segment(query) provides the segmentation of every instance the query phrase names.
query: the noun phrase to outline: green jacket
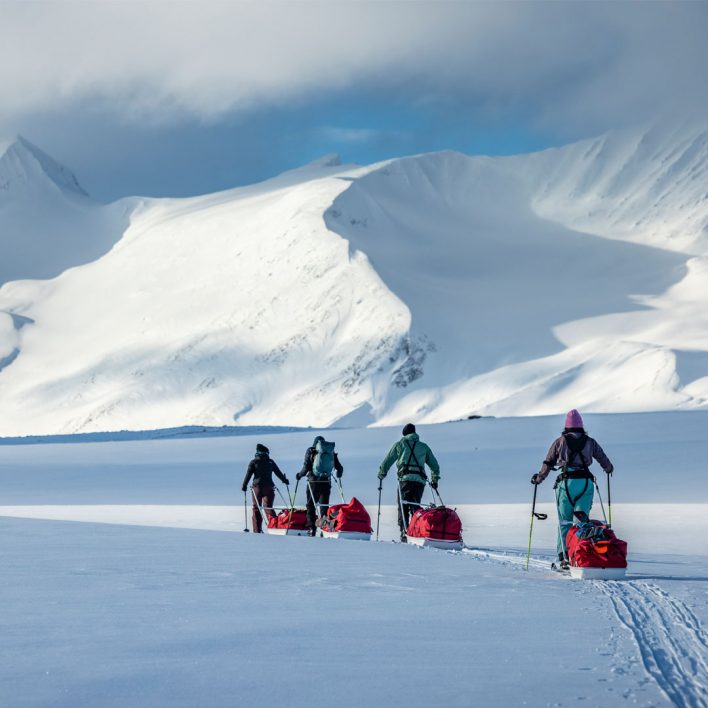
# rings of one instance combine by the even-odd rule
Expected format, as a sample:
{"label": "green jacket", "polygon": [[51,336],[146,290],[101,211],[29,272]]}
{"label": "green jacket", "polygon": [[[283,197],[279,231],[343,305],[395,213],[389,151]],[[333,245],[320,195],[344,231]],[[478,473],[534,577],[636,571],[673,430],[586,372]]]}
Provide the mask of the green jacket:
{"label": "green jacket", "polygon": [[[438,462],[430,449],[425,443],[421,442],[417,433],[411,433],[400,440],[392,447],[381,464],[378,473],[379,479],[383,479],[395,461],[397,467],[399,479],[403,481],[412,481],[425,483],[426,479],[424,466],[428,465],[432,472],[431,481],[436,483],[440,477],[440,468]],[[418,474],[416,460],[421,467]]]}

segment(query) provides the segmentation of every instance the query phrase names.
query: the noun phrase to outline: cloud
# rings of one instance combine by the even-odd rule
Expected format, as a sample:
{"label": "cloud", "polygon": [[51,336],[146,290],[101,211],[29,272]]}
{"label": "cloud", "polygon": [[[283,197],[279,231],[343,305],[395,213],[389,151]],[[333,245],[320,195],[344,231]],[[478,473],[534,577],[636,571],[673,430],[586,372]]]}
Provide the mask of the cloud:
{"label": "cloud", "polygon": [[176,2],[4,2],[0,27],[0,92],[5,120],[91,100],[127,120],[167,121],[186,116],[217,122],[227,113],[304,101],[314,96],[370,87],[407,96],[410,100],[452,108],[470,106],[491,116],[521,109],[540,124],[559,130],[568,122],[600,129],[670,108],[700,112],[708,109],[704,78],[708,71],[708,48],[703,35],[708,24],[708,3],[596,3],[336,2]]}
{"label": "cloud", "polygon": [[320,137],[325,140],[331,141],[342,144],[354,144],[387,141],[391,141],[405,137],[405,131],[393,131],[370,128],[353,128],[330,126],[324,126],[319,129]]}

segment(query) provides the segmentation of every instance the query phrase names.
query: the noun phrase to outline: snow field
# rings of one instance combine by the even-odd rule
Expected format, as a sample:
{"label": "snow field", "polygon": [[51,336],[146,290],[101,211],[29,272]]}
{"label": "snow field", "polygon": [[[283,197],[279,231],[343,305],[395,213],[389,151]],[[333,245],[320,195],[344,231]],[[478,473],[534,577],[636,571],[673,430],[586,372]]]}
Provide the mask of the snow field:
{"label": "snow field", "polygon": [[[285,699],[294,706],[307,706],[327,692],[343,706],[379,705],[406,706],[450,705],[543,706],[559,704],[616,705],[626,699],[641,705],[669,705],[658,682],[647,680],[631,631],[624,631],[601,588],[565,580],[546,570],[523,571],[514,558],[445,553],[396,545],[115,526],[2,519],[3,538],[13,540],[4,551],[3,606],[12,608],[3,623],[0,701],[13,706],[162,706],[230,706],[248,702],[266,706]],[[668,560],[668,566],[643,565],[653,573],[670,567],[677,575],[705,567]],[[638,581],[630,586],[644,595],[655,581]],[[681,695],[701,697],[700,687],[689,685]],[[682,668],[686,658],[677,651]]]}
{"label": "snow field", "polygon": [[[264,441],[291,480],[317,431],[260,431],[238,436],[62,444],[0,445],[0,552],[3,564],[0,603],[4,610],[0,643],[0,706],[226,706],[283,702],[304,708],[330,695],[342,706],[584,706],[705,706],[707,693],[705,583],[708,576],[708,484],[695,463],[707,453],[706,412],[587,416],[587,424],[616,464],[613,515],[616,532],[630,543],[629,581],[618,583],[571,581],[549,570],[556,532],[548,482],[538,490],[549,521],[535,523],[530,571],[524,570],[532,487],[529,483],[559,425],[557,418],[488,419],[420,428],[422,438],[431,444],[442,465],[441,495],[462,514],[466,549],[456,554],[395,544],[245,534],[241,480],[256,443]],[[376,468],[400,429],[322,430],[336,444],[345,468],[344,489],[367,503],[375,525]],[[385,479],[381,537],[396,537],[393,479]]]}
{"label": "snow field", "polygon": [[[0,516],[19,518],[208,530],[242,532],[245,526],[244,508],[242,504],[231,506],[181,505],[0,505]],[[708,557],[708,504],[619,504],[612,507],[614,528],[620,537],[628,541],[630,564],[637,554],[672,554]],[[468,546],[476,548],[507,548],[525,551],[529,533],[530,504],[496,504],[470,505],[455,505],[463,524],[463,537]],[[555,552],[556,538],[555,504],[537,504],[537,511],[548,513],[548,521],[534,521],[533,550],[551,555]],[[381,505],[380,540],[398,540],[397,506]],[[367,509],[372,519],[375,539],[377,505],[368,505]],[[603,518],[599,506],[594,504],[592,518]],[[250,503],[247,510],[248,526],[252,530]],[[299,495],[298,506],[305,507],[305,496]],[[332,503],[340,503],[339,499],[333,494]],[[278,499],[275,506],[284,506],[282,500]]]}

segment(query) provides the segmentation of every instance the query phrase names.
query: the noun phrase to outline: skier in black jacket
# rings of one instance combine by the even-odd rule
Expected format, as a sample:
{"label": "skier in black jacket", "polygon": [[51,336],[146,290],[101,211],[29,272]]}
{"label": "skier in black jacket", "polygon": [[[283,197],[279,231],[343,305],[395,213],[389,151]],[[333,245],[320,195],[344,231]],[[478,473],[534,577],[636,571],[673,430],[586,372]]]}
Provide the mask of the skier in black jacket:
{"label": "skier in black jacket", "polygon": [[259,504],[268,516],[276,516],[273,507],[275,491],[272,475],[275,474],[284,484],[289,486],[289,481],[276,464],[269,456],[269,450],[266,446],[259,443],[256,447],[255,457],[249,463],[242,487],[242,491],[246,493],[249,481],[253,478],[252,491],[253,502],[252,513],[253,528],[255,533],[262,533],[262,521],[259,509]]}
{"label": "skier in black jacket", "polygon": [[310,536],[315,536],[317,515],[316,504],[319,508],[321,517],[327,514],[331,489],[331,474],[334,469],[338,478],[342,478],[343,468],[337,454],[334,450],[335,444],[326,442],[322,436],[317,436],[314,440],[313,445],[307,448],[302,469],[297,475],[297,480],[307,476],[308,486],[306,497],[307,501],[307,521]]}

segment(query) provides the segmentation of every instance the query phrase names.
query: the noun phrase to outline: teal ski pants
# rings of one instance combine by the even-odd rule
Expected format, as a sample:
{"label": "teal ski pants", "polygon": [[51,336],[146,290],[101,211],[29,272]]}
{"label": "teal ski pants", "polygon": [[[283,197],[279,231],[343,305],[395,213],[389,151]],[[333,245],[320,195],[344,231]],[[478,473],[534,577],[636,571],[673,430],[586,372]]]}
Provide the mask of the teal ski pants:
{"label": "teal ski pants", "polygon": [[565,539],[568,531],[574,523],[573,515],[576,510],[582,511],[589,515],[593,500],[594,488],[592,479],[569,479],[558,483],[555,490],[559,521],[557,545],[557,552],[559,556],[566,555]]}

